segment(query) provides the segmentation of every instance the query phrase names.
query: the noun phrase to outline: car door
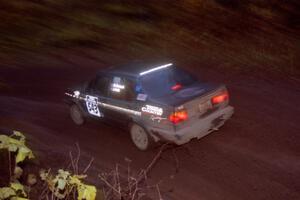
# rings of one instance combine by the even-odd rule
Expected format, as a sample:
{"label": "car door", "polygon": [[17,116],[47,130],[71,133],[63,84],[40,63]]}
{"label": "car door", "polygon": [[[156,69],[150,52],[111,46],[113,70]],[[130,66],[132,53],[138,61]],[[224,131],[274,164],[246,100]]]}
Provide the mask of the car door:
{"label": "car door", "polygon": [[110,77],[106,75],[102,74],[101,74],[91,81],[86,91],[86,96],[85,101],[83,106],[85,107],[87,112],[91,117],[100,118],[105,118],[107,113],[107,110],[105,106],[104,106],[107,100],[109,81],[110,83]]}
{"label": "car door", "polygon": [[113,120],[125,125],[131,120],[132,116],[133,115],[137,115],[138,113],[136,102],[136,94],[134,89],[135,87],[135,80],[120,76],[113,76],[110,83],[108,93],[109,99],[107,100],[107,104],[110,110],[108,113],[108,117]]}

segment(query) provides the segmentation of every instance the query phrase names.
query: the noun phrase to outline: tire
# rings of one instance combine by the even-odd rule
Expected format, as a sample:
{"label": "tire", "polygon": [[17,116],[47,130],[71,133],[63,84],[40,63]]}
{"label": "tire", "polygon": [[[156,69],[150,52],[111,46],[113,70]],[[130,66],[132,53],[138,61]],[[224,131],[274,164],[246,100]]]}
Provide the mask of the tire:
{"label": "tire", "polygon": [[130,131],[131,139],[133,143],[139,150],[144,151],[149,150],[153,143],[153,141],[151,137],[144,128],[137,124],[133,123],[130,127]]}
{"label": "tire", "polygon": [[73,104],[72,106],[71,104],[70,111],[70,115],[73,122],[77,125],[82,125],[85,121],[84,117],[79,107],[75,104]]}

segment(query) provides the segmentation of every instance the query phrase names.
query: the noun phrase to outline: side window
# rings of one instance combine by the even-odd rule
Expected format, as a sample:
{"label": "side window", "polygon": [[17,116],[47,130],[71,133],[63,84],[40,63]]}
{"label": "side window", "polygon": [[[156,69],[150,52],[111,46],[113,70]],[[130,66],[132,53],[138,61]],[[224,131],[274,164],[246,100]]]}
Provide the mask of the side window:
{"label": "side window", "polygon": [[93,91],[97,94],[101,96],[107,96],[108,87],[109,85],[109,77],[103,76],[99,77],[98,76],[94,83],[93,87]]}
{"label": "side window", "polygon": [[135,87],[135,85],[133,81],[132,80],[128,80],[120,77],[115,77],[117,76],[113,77],[110,87],[110,97],[116,99],[120,100],[131,101],[135,99],[136,98],[136,94],[134,89]]}

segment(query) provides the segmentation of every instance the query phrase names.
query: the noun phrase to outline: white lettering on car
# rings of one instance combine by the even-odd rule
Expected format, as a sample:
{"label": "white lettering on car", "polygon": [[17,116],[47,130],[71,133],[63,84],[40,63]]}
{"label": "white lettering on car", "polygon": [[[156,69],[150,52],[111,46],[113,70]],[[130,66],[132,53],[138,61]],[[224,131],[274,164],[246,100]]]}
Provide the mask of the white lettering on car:
{"label": "white lettering on car", "polygon": [[145,106],[141,108],[142,112],[144,112],[160,116],[163,114],[163,109],[159,107],[148,105]]}
{"label": "white lettering on car", "polygon": [[157,116],[151,115],[150,119],[153,121],[157,121],[159,123],[163,120],[167,120],[167,118],[165,118]]}
{"label": "white lettering on car", "polygon": [[112,86],[114,88],[125,89],[125,85],[117,84],[118,83],[113,83]]}
{"label": "white lettering on car", "polygon": [[119,93],[121,91],[120,88],[111,87],[111,90],[114,92],[118,92]]}
{"label": "white lettering on car", "polygon": [[86,95],[86,104],[88,112],[92,115],[100,117],[103,117],[103,114],[99,111],[98,104],[98,98],[93,96]]}
{"label": "white lettering on car", "polygon": [[119,92],[117,93],[121,92],[121,90],[125,89],[125,85],[123,83],[122,79],[119,77],[113,77],[113,80],[110,88],[111,90],[111,91],[115,92]]}

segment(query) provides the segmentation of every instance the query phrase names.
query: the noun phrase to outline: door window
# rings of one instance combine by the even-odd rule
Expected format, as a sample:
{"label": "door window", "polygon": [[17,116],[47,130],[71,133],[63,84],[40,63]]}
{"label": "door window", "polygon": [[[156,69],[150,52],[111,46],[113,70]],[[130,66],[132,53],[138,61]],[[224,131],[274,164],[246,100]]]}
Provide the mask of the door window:
{"label": "door window", "polygon": [[113,77],[110,87],[110,97],[114,99],[126,101],[130,101],[134,100],[136,96],[135,90],[135,85],[133,81],[119,77],[115,76],[116,77]]}

